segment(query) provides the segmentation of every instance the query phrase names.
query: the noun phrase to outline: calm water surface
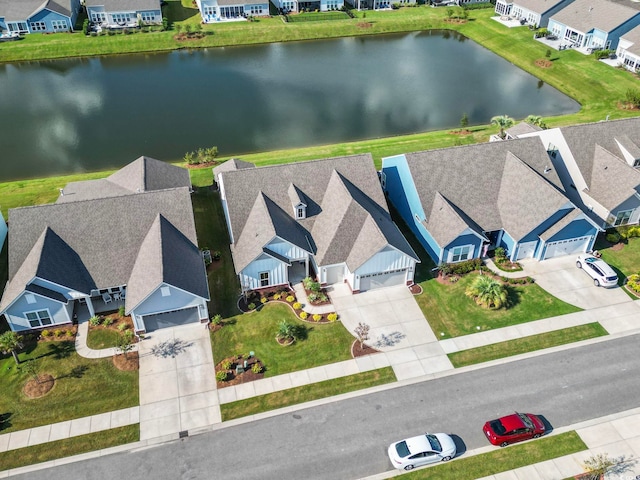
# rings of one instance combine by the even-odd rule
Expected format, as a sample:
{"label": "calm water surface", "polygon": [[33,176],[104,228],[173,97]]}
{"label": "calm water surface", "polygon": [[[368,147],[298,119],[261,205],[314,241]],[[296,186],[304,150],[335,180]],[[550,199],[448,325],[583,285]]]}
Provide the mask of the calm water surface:
{"label": "calm water surface", "polygon": [[461,35],[437,31],[417,33],[176,52],[164,54],[126,56],[0,65],[0,181],[119,167],[143,154],[164,160],[179,159],[188,151],[217,144],[222,155],[321,144],[456,127],[465,112],[471,124],[487,123],[493,115],[507,114],[517,119],[532,114],[547,116],[578,111],[578,103]]}

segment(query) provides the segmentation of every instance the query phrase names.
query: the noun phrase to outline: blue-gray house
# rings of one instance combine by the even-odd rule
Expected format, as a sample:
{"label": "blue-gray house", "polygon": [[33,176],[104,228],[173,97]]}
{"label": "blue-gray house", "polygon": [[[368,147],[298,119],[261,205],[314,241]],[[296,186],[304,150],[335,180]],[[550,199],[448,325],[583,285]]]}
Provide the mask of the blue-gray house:
{"label": "blue-gray house", "polygon": [[80,0],[0,0],[0,31],[21,34],[40,32],[68,32],[73,30],[80,8]]}
{"label": "blue-gray house", "polygon": [[144,332],[167,326],[208,320],[207,302],[209,298],[205,265],[198,246],[191,202],[189,174],[186,170],[146,157],[142,157],[104,179],[70,183],[62,191],[57,203],[9,210],[9,278],[0,305],[0,310],[13,331],[24,331],[71,323],[76,315],[87,318],[103,311],[116,310],[122,305],[131,316],[137,333]]}
{"label": "blue-gray house", "polygon": [[160,0],[85,0],[85,4],[87,11],[87,15],[91,22],[99,25],[103,28],[113,29],[122,28],[131,28],[140,25],[149,25],[162,23],[162,16]]}
{"label": "blue-gray house", "polygon": [[541,142],[524,139],[404,154],[383,159],[381,181],[388,198],[417,237],[436,264],[453,263],[484,256],[487,250],[498,247],[505,248],[511,260],[534,258],[539,260],[590,250],[594,243],[599,228],[565,196],[562,184]]}
{"label": "blue-gray house", "polygon": [[606,0],[576,0],[551,17],[547,29],[565,45],[575,48],[594,49],[616,49],[621,36],[640,24],[640,11],[627,5]]}

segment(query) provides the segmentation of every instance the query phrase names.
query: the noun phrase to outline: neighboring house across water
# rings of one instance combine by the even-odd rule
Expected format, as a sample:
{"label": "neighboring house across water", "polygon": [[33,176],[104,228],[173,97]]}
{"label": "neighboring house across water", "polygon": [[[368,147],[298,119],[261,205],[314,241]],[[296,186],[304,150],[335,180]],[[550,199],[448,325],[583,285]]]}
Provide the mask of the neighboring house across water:
{"label": "neighboring house across water", "polygon": [[547,28],[551,34],[560,39],[561,44],[570,46],[574,48],[582,48],[588,51],[596,49],[616,49],[621,36],[627,33],[640,24],[640,11],[624,4],[605,0],[576,0],[551,17]]}
{"label": "neighboring house across water", "polygon": [[132,317],[136,333],[144,332],[167,326],[208,320],[207,302],[209,298],[205,266],[197,241],[191,201],[189,174],[186,170],[146,157],[142,157],[104,179],[70,183],[62,191],[57,203],[9,210],[9,279],[0,304],[0,314],[4,314],[11,329],[15,331],[44,328],[71,323],[75,316],[92,316],[103,311],[116,310],[121,304]]}
{"label": "neighboring house across water", "polygon": [[570,199],[604,228],[614,226],[640,223],[640,118],[620,120],[609,121],[544,130],[533,133],[524,134],[520,137],[538,137],[549,154],[550,159],[559,175],[565,190]]}
{"label": "neighboring house across water", "polygon": [[298,283],[305,277],[317,274],[317,280],[323,284],[348,283],[353,293],[387,286],[412,284],[418,257],[391,219],[371,155],[366,154],[266,167],[233,169],[224,164],[214,169],[230,236],[234,266],[244,291]]}
{"label": "neighboring house across water", "polygon": [[80,0],[0,0],[0,31],[23,34],[29,33],[56,32],[68,32],[73,30],[80,8]]}
{"label": "neighboring house across water", "polygon": [[542,27],[546,27],[550,17],[574,1],[575,0],[496,0],[495,12],[500,15],[512,17],[518,20],[524,20],[527,24]]}
{"label": "neighboring house across water", "polygon": [[628,69],[633,72],[640,70],[640,26],[638,26],[621,37],[618,46],[616,53],[619,63],[623,65]]}
{"label": "neighboring house across water", "polygon": [[565,196],[562,183],[542,144],[534,139],[521,139],[405,154],[384,158],[381,176],[383,187],[389,199],[436,264],[458,262],[485,256],[488,250],[503,247],[512,261],[533,257],[539,260],[586,251],[592,248],[599,228]]}
{"label": "neighboring house across water", "polygon": [[222,21],[245,20],[249,16],[269,16],[269,2],[257,0],[196,0],[202,19],[205,23],[210,23]]}
{"label": "neighboring house across water", "polygon": [[4,245],[5,240],[6,240],[8,228],[3,216],[1,212],[0,213],[0,251],[1,251]]}
{"label": "neighboring house across water", "polygon": [[85,4],[87,11],[87,15],[90,21],[99,25],[104,28],[133,28],[140,24],[149,25],[162,23],[162,16],[160,0],[85,0]]}

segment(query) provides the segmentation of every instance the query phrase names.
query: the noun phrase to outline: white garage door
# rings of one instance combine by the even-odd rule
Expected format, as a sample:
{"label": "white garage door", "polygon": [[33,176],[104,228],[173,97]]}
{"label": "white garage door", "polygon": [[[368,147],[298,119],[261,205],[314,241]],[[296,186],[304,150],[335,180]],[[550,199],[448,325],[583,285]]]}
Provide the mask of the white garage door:
{"label": "white garage door", "polygon": [[340,265],[338,266],[328,267],[326,270],[326,283],[329,284],[342,283],[344,279],[344,266]]}
{"label": "white garage door", "polygon": [[532,242],[527,242],[520,244],[518,251],[517,260],[533,257],[538,241],[534,241]]}
{"label": "white garage door", "polygon": [[360,291],[364,291],[379,288],[404,284],[406,277],[406,270],[401,270],[392,272],[367,275],[360,277]]}
{"label": "white garage door", "polygon": [[585,252],[593,237],[591,236],[586,236],[555,242],[550,242],[547,246],[544,258],[546,259],[556,257],[581,253],[581,252]]}

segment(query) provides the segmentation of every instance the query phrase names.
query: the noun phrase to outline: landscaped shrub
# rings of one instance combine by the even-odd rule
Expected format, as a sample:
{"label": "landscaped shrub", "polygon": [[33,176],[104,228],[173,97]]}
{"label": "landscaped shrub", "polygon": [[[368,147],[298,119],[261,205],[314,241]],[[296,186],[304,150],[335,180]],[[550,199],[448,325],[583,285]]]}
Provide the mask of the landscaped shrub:
{"label": "landscaped shrub", "polygon": [[212,317],[211,316],[211,321],[214,325],[218,325],[222,323],[222,316],[219,314],[217,314]]}
{"label": "landscaped shrub", "polygon": [[614,230],[610,232],[612,233],[607,233],[605,237],[608,242],[614,244],[615,244],[619,243],[621,239],[621,235],[615,230]]}
{"label": "landscaped shrub", "polygon": [[493,308],[497,309],[507,304],[508,296],[505,286],[498,281],[490,277],[483,275],[478,275],[471,285],[466,289],[465,294],[474,299],[477,304],[489,308]]}
{"label": "landscaped shrub", "polygon": [[303,311],[299,314],[300,319],[306,320],[308,316],[308,313]]}
{"label": "landscaped shrub", "polygon": [[439,267],[440,271],[449,275],[463,275],[479,269],[482,264],[482,260],[477,258],[457,263],[444,264]]}
{"label": "landscaped shrub", "polygon": [[273,295],[273,299],[276,300],[280,300],[281,296],[279,293],[277,293]]}
{"label": "landscaped shrub", "polygon": [[296,310],[298,310],[302,308],[302,304],[300,302],[297,302],[293,303],[293,308]]}
{"label": "landscaped shrub", "polygon": [[86,19],[84,19],[82,29],[84,35],[88,35],[90,31],[90,22],[88,18]]}
{"label": "landscaped shrub", "polygon": [[502,259],[506,258],[506,250],[502,247],[497,247],[494,252],[496,260],[497,259]]}
{"label": "landscaped shrub", "polygon": [[50,336],[51,335],[51,331],[47,329],[43,329],[45,330],[42,330],[41,335],[46,338]]}
{"label": "landscaped shrub", "polygon": [[60,329],[56,329],[54,332],[54,336],[57,338],[61,337],[63,335],[63,331]]}
{"label": "landscaped shrub", "polygon": [[637,293],[640,293],[640,274],[634,273],[633,275],[629,275],[627,279],[627,283],[626,284],[628,289],[632,290]]}
{"label": "landscaped shrub", "polygon": [[640,237],[640,227],[638,226],[632,226],[634,227],[630,227],[627,231],[627,238],[633,238]]}
{"label": "landscaped shrub", "polygon": [[66,336],[69,337],[73,337],[75,334],[73,330],[66,330]]}
{"label": "landscaped shrub", "polygon": [[626,91],[625,98],[626,102],[631,105],[637,108],[640,108],[640,90],[632,89],[631,88]]}
{"label": "landscaped shrub", "polygon": [[107,327],[114,323],[114,319],[110,317],[105,317],[102,322],[102,324],[106,327]]}
{"label": "landscaped shrub", "polygon": [[254,374],[258,374],[262,373],[262,365],[256,362],[251,366],[251,370]]}
{"label": "landscaped shrub", "polygon": [[222,382],[226,381],[228,376],[228,372],[226,371],[218,371],[215,376],[217,381]]}
{"label": "landscaped shrub", "polygon": [[314,314],[313,317],[312,316],[314,322],[318,322],[322,319],[322,315],[318,314]]}
{"label": "landscaped shrub", "polygon": [[232,364],[231,360],[227,359],[223,361],[222,361],[220,365],[220,368],[224,370],[228,370],[230,369]]}
{"label": "landscaped shrub", "polygon": [[268,299],[266,297],[262,297],[260,300],[261,304],[263,304],[267,303]]}
{"label": "landscaped shrub", "polygon": [[294,296],[290,295],[286,297],[286,301],[289,303],[290,303],[294,302],[295,298]]}
{"label": "landscaped shrub", "polygon": [[594,54],[595,58],[599,60],[603,58],[608,58],[612,53],[616,53],[612,50],[597,50],[599,51],[595,51]]}
{"label": "landscaped shrub", "polygon": [[335,313],[330,313],[327,317],[328,321],[332,323],[336,321],[338,319],[338,315]]}
{"label": "landscaped shrub", "polygon": [[95,315],[89,319],[89,322],[91,326],[97,326],[101,324],[102,320],[103,319],[99,316]]}
{"label": "landscaped shrub", "polygon": [[117,329],[121,332],[127,329],[128,327],[127,323],[123,322],[122,322],[117,325]]}
{"label": "landscaped shrub", "polygon": [[256,305],[255,303],[251,303],[248,305],[248,309],[250,310],[254,310],[256,309]]}
{"label": "landscaped shrub", "polygon": [[120,306],[118,310],[118,313],[120,317],[124,317],[125,315],[125,306]]}

